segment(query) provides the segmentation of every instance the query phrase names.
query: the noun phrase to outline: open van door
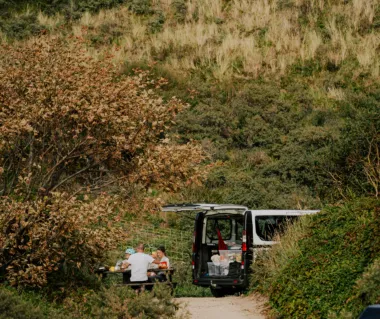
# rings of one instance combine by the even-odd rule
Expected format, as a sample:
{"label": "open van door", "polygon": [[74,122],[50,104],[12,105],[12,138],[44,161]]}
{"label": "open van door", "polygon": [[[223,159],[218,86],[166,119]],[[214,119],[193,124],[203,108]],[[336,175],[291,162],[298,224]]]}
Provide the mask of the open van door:
{"label": "open van door", "polygon": [[199,276],[200,270],[200,266],[199,268],[200,262],[200,250],[202,242],[202,235],[198,235],[203,233],[204,218],[204,214],[203,212],[199,212],[196,216],[194,226],[193,240],[192,247],[192,265],[193,279],[197,278]]}
{"label": "open van door", "polygon": [[252,212],[247,210],[244,214],[244,223],[242,243],[242,255],[243,253],[242,260],[244,261],[244,265],[242,265],[242,268],[245,284],[248,288],[249,282],[249,274],[253,259],[253,225]]}

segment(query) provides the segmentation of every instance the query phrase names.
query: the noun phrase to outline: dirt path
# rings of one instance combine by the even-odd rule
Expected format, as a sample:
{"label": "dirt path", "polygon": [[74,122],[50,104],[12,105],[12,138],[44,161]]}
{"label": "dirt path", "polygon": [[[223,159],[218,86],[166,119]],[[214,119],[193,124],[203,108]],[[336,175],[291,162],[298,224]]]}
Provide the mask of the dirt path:
{"label": "dirt path", "polygon": [[204,298],[180,298],[176,299],[184,306],[182,312],[188,311],[193,319],[199,319],[205,318],[209,319],[265,319],[266,317],[261,313],[264,308],[264,301],[260,300],[256,297],[251,296],[247,297],[243,296],[239,297],[235,296],[229,296],[231,297],[217,298],[210,297]]}

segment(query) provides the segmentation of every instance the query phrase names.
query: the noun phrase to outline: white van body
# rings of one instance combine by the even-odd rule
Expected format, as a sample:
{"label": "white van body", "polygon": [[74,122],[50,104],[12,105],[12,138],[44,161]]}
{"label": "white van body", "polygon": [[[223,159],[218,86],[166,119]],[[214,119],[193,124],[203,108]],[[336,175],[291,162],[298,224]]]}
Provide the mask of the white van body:
{"label": "white van body", "polygon": [[[285,227],[290,222],[304,215],[315,214],[320,210],[250,210],[245,206],[229,204],[205,204],[185,204],[164,206],[163,211],[169,212],[196,212],[194,228],[192,263],[193,267],[193,284],[198,286],[209,287],[214,296],[218,297],[232,292],[244,290],[249,286],[248,277],[251,270],[251,266],[257,251],[265,249],[276,243],[273,239],[276,233]],[[212,255],[225,256],[230,259],[230,268],[219,273],[210,270],[213,266],[211,259]],[[219,250],[221,239],[228,246],[228,250]],[[232,270],[231,262],[240,269],[238,273]]]}

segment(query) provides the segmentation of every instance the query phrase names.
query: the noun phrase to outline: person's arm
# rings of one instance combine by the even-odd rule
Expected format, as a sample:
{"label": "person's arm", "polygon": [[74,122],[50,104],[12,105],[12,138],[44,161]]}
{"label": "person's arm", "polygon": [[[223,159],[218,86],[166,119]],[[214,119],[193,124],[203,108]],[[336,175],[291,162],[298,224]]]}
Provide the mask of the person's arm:
{"label": "person's arm", "polygon": [[133,259],[131,255],[128,260],[124,260],[123,263],[124,269],[126,269],[133,263]]}
{"label": "person's arm", "polygon": [[124,260],[122,264],[121,269],[127,269],[129,267],[130,263],[129,264],[127,260]]}
{"label": "person's arm", "polygon": [[155,259],[151,256],[147,255],[149,259],[148,259],[150,264],[158,264],[161,262]]}

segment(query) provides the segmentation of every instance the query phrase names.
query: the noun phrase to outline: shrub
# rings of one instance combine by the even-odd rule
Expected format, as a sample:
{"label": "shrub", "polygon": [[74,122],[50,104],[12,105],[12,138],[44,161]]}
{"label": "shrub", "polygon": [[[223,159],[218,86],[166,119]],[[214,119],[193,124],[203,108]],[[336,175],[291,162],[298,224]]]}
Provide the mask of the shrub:
{"label": "shrub", "polygon": [[[152,80],[146,72],[137,72],[137,76],[127,77],[121,76],[109,57],[99,60],[88,57],[80,41],[66,42],[60,39],[39,39],[32,42],[1,46],[0,51],[0,177],[2,199],[0,203],[0,275],[14,285],[44,286],[49,280],[49,274],[60,269],[69,269],[64,283],[75,286],[81,282],[70,281],[79,269],[90,273],[93,268],[116,243],[118,224],[127,205],[130,211],[136,208],[132,189],[137,188],[141,191],[150,187],[172,191],[202,179],[204,170],[199,170],[198,165],[203,159],[201,148],[193,143],[178,145],[172,142],[167,133],[177,114],[185,105],[175,98],[165,102],[153,92],[166,83],[166,79]],[[128,195],[128,201],[122,199],[121,195]],[[160,202],[151,200],[153,206]]]}
{"label": "shrub", "polygon": [[81,185],[79,189],[94,188],[99,189],[104,184],[121,181],[126,185],[137,183],[147,187],[159,184],[166,189],[176,189],[184,182],[196,181],[203,174],[194,166],[202,160],[201,149],[194,144],[176,145],[170,140],[167,132],[177,114],[186,106],[175,98],[165,102],[152,91],[167,83],[164,79],[153,81],[146,72],[139,72],[135,77],[124,77],[119,75],[110,58],[98,61],[88,56],[79,42],[68,43],[63,40],[53,39],[11,46],[2,46],[0,50],[0,101],[1,105],[0,132],[0,182],[3,186],[0,195],[11,195],[16,189],[26,200],[61,189],[68,185]]}
{"label": "shrub", "polygon": [[163,13],[161,12],[156,12],[156,14],[150,19],[148,24],[150,33],[156,33],[162,31],[165,21],[165,17]]}
{"label": "shrub", "polygon": [[274,247],[258,266],[253,265],[255,283],[261,290],[269,295],[270,303],[275,310],[279,312],[282,318],[327,318],[328,315],[350,313],[355,317],[359,314],[368,303],[377,300],[380,289],[376,280],[369,285],[369,279],[376,275],[378,262],[370,266],[380,255],[379,242],[379,221],[378,214],[379,200],[371,199],[361,199],[344,205],[327,207],[321,212],[310,217],[306,224],[297,231],[298,224],[286,234],[280,246]]}
{"label": "shrub", "polygon": [[176,1],[172,1],[171,6],[174,11],[174,17],[178,22],[182,23],[185,21],[187,13],[187,6],[185,1],[183,0],[174,0]]}
{"label": "shrub", "polygon": [[363,275],[357,282],[357,286],[358,296],[363,300],[365,304],[379,304],[380,302],[380,259],[377,259],[374,263],[369,266],[367,270]]}
{"label": "shrub", "polygon": [[26,298],[22,295],[20,295],[11,290],[0,287],[0,319],[34,319],[57,318],[57,319],[70,318],[70,316],[62,311],[55,309],[49,304],[45,303],[38,298],[34,300],[30,298]]}
{"label": "shrub", "polygon": [[70,196],[62,194],[54,194],[50,197],[32,202],[21,203],[7,199],[3,199],[0,204],[0,242],[1,250],[0,259],[1,273],[12,285],[35,286],[41,287],[47,284],[49,273],[60,270],[59,282],[64,283],[72,287],[82,283],[73,281],[76,272],[88,269],[92,270],[104,257],[107,251],[116,247],[117,240],[121,235],[115,222],[117,216],[113,197],[100,196],[91,202],[81,202]]}
{"label": "shrub", "polygon": [[139,15],[144,15],[153,13],[152,5],[151,0],[130,0],[128,3],[128,8],[133,12]]}
{"label": "shrub", "polygon": [[40,34],[44,30],[43,26],[39,24],[36,13],[29,12],[24,14],[6,19],[0,19],[0,31],[4,33],[7,38],[20,40],[23,39]]}
{"label": "shrub", "polygon": [[138,295],[130,288],[113,286],[108,288],[103,288],[98,292],[91,292],[84,297],[84,302],[80,302],[70,299],[66,299],[66,307],[71,309],[72,313],[81,318],[105,318],[116,319],[139,318],[150,318],[154,319],[165,318],[176,318],[176,312],[179,307],[178,303],[172,299],[170,289],[167,287],[156,285],[152,292],[145,292]]}

